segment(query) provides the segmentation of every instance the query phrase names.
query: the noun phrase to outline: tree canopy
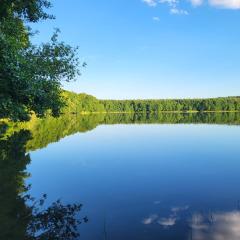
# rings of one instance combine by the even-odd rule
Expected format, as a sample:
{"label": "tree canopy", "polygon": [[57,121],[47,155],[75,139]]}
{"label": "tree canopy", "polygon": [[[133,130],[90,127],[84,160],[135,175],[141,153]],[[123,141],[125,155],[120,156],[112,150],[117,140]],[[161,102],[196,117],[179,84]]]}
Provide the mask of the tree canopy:
{"label": "tree canopy", "polygon": [[78,94],[64,90],[63,95],[66,100],[67,106],[63,108],[63,113],[89,113],[96,112],[115,113],[145,113],[178,112],[223,112],[240,111],[240,97],[222,97],[216,98],[194,99],[143,99],[121,100],[100,100],[91,95],[83,94]]}
{"label": "tree canopy", "polygon": [[37,22],[40,20],[50,19],[54,17],[44,11],[52,6],[48,0],[1,0],[0,17],[0,118],[9,118],[15,120],[27,120],[32,112],[35,112],[37,116],[44,116],[49,109],[50,113],[55,116],[59,115],[61,109],[64,105],[64,99],[61,93],[61,81],[69,81],[75,78],[79,73],[79,61],[76,53],[77,49],[58,40],[58,29],[54,32],[52,37],[49,42],[38,45],[34,45],[31,41],[33,32],[27,24]]}

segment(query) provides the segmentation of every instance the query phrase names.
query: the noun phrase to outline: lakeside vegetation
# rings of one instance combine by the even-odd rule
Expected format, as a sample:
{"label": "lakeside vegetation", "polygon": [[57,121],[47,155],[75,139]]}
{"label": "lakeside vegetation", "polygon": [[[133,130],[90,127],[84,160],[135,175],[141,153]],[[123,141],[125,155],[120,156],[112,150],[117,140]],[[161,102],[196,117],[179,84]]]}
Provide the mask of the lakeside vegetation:
{"label": "lakeside vegetation", "polygon": [[104,109],[108,112],[138,112],[151,112],[172,111],[183,111],[181,112],[190,111],[196,111],[200,112],[207,111],[240,111],[240,97],[226,97],[224,98],[219,98],[197,99],[173,99],[139,100],[105,100],[99,101],[104,105]]}
{"label": "lakeside vegetation", "polygon": [[109,113],[147,113],[170,112],[223,112],[240,111],[240,97],[221,97],[217,98],[195,99],[157,99],[149,100],[151,99],[141,100],[99,100],[91,95],[83,94],[77,94],[72,92],[64,91],[63,94],[66,100],[66,106],[63,110],[63,113],[85,113],[102,112]]}
{"label": "lakeside vegetation", "polygon": [[36,114],[32,114],[30,121],[20,121],[14,122],[6,119],[0,121],[0,138],[6,138],[23,129],[31,132],[31,138],[26,144],[27,151],[33,151],[37,149],[45,147],[50,143],[59,141],[60,139],[78,132],[85,132],[93,129],[102,124],[139,124],[143,123],[162,124],[198,123],[217,124],[240,125],[240,97],[233,97],[202,99],[154,100],[100,100],[88,94],[78,94],[64,90],[61,95],[65,99],[66,105],[62,109],[62,113],[58,118],[54,117],[49,114],[42,118],[38,118]]}
{"label": "lakeside vegetation", "polygon": [[[55,17],[47,13],[48,10],[51,6],[51,2],[47,0],[1,0],[0,13],[0,118],[8,118],[14,120],[28,120],[33,111],[38,117],[44,117],[46,113],[58,116],[65,105],[64,99],[62,97],[62,91],[61,87],[63,81],[70,81],[80,74],[80,69],[81,65],[78,57],[77,48],[71,46],[59,40],[59,30],[54,31],[49,41],[45,43],[36,44],[32,41],[32,37],[36,35],[36,31],[32,29],[35,23]],[[82,66],[86,65],[82,62]]]}

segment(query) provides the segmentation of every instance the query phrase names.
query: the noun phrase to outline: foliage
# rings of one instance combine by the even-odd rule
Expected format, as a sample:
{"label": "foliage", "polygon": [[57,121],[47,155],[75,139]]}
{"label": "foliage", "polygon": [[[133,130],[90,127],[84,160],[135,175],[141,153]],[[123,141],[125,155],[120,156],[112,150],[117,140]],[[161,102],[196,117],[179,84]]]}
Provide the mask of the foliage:
{"label": "foliage", "polygon": [[240,111],[240,97],[227,97],[217,98],[195,99],[160,99],[150,100],[146,99],[140,100],[99,100],[93,96],[85,94],[78,94],[67,91],[63,91],[63,96],[66,100],[66,107],[64,108],[63,113],[117,113],[149,113],[172,112],[223,112]]}
{"label": "foliage", "polygon": [[43,209],[44,202],[47,196],[44,194],[40,200],[36,201],[27,195],[25,197],[25,201],[31,201],[31,206],[28,205],[28,210],[29,208],[31,213],[29,223],[27,227],[27,233],[26,240],[56,240],[54,239],[63,240],[72,240],[77,239],[80,235],[78,230],[78,226],[83,222],[88,222],[87,216],[82,219],[77,218],[77,213],[82,209],[82,204],[69,204],[65,205],[59,200],[51,204],[47,209]]}
{"label": "foliage", "polygon": [[0,118],[10,118],[14,120],[25,120],[29,119],[29,115],[34,111],[39,117],[44,116],[47,110],[51,110],[51,114],[55,116],[59,115],[61,109],[64,105],[64,99],[61,94],[61,81],[69,81],[75,78],[79,73],[78,65],[79,61],[76,55],[77,49],[58,41],[58,30],[56,30],[49,42],[38,46],[31,43],[31,37],[33,34],[27,24],[30,22],[36,22],[42,19],[53,18],[43,11],[51,6],[50,2],[45,0],[1,0],[0,17]]}
{"label": "foliage", "polygon": [[198,99],[189,99],[155,100],[103,100],[99,101],[104,105],[106,112],[133,112],[137,113],[146,112],[151,112],[174,111],[180,112],[193,111],[197,111],[201,112],[206,111],[240,111],[240,97],[226,97],[224,98],[220,98]]}
{"label": "foliage", "polygon": [[67,106],[64,108],[63,113],[91,113],[95,112],[106,113],[149,113],[172,112],[223,112],[240,111],[240,97],[227,97],[217,98],[195,99],[159,99],[151,100],[147,99],[139,100],[99,100],[93,96],[85,94],[78,94],[68,91],[64,91],[63,96],[66,100]]}
{"label": "foliage", "polygon": [[47,0],[37,0],[39,1],[33,0],[1,0],[0,16],[0,20],[13,17],[13,14],[18,18],[26,20],[32,22],[36,22],[41,19],[53,18],[54,17],[45,13],[43,9],[45,8],[49,8],[51,7],[51,3]]}
{"label": "foliage", "polygon": [[72,92],[66,91],[63,92],[63,97],[65,98],[66,102],[66,106],[64,107],[62,112],[66,114],[71,113],[84,113],[99,112],[103,112],[105,111],[104,106],[98,99],[93,96],[82,93],[83,94],[77,94]]}

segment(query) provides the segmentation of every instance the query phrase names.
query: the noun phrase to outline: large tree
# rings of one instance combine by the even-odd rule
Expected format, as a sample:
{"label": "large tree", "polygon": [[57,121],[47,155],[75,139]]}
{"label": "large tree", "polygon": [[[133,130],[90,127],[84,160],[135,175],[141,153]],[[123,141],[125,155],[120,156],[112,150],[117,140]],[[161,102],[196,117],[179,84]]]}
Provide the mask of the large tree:
{"label": "large tree", "polygon": [[75,78],[79,73],[79,61],[76,55],[77,49],[58,41],[58,31],[54,32],[52,37],[48,43],[44,43],[38,46],[33,44],[31,40],[33,33],[28,24],[36,22],[40,20],[50,19],[54,17],[48,14],[44,11],[51,6],[50,2],[46,0],[0,0],[0,118],[9,118],[15,120],[27,120],[33,111],[39,116],[44,116],[45,112],[49,112],[55,116],[59,114],[61,109],[64,104],[64,100],[61,94],[61,81],[69,81]]}

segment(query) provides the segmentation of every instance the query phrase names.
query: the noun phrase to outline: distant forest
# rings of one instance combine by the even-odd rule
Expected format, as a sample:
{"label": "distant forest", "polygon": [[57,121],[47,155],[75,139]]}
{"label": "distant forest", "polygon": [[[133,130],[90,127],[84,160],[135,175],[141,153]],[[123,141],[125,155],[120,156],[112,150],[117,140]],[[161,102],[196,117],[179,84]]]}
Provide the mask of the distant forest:
{"label": "distant forest", "polygon": [[66,105],[63,112],[66,113],[85,113],[90,112],[122,113],[126,112],[131,113],[152,113],[172,111],[181,112],[188,112],[195,111],[199,112],[214,111],[240,111],[240,97],[221,97],[217,98],[197,99],[164,99],[148,100],[150,99],[142,100],[99,100],[91,95],[83,94],[77,94],[72,92],[64,91],[63,95],[66,99]]}

